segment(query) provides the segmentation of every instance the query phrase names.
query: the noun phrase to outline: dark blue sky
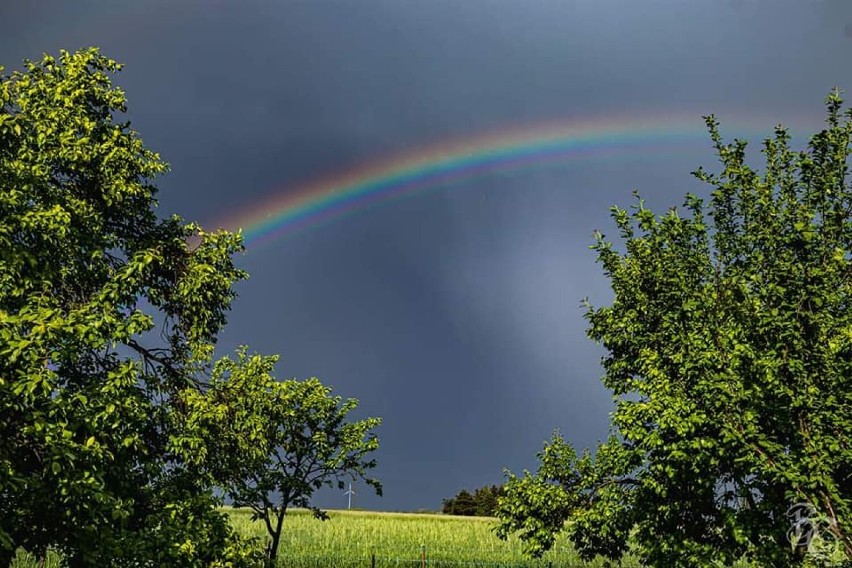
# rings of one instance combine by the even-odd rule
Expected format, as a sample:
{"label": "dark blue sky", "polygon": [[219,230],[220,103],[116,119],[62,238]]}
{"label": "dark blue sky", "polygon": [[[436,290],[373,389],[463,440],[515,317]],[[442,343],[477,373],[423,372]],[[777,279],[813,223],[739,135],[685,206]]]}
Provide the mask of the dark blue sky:
{"label": "dark blue sky", "polygon": [[[833,85],[852,90],[852,4],[846,0],[452,0],[268,1],[135,0],[11,1],[0,4],[0,64],[16,70],[23,59],[93,45],[127,66],[115,81],[128,91],[131,124],[173,167],[160,181],[162,211],[211,224],[244,207],[312,179],[445,140],[520,124],[606,114],[664,115],[693,111],[698,129],[702,114],[717,113],[725,132],[737,132],[725,116],[758,114],[783,122],[820,126],[823,99]],[[716,163],[708,143],[637,157],[628,153],[505,174],[495,173],[370,209],[248,251],[239,261],[249,272],[221,342],[222,354],[243,343],[260,352],[282,354],[277,376],[317,376],[343,395],[361,399],[360,414],[382,416],[379,477],[386,483],[385,498],[355,497],[359,507],[394,510],[434,508],[461,488],[502,481],[502,468],[532,468],[543,441],[558,427],[576,447],[592,446],[606,435],[611,399],[599,382],[601,349],[585,338],[581,298],[601,305],[611,294],[589,247],[594,228],[614,236],[607,207],[630,204],[634,187],[658,210],[681,203],[685,191],[706,192],[688,173],[700,165],[712,170]],[[322,506],[345,506],[345,497],[326,492],[319,499]],[[809,131],[793,130],[798,142]]]}

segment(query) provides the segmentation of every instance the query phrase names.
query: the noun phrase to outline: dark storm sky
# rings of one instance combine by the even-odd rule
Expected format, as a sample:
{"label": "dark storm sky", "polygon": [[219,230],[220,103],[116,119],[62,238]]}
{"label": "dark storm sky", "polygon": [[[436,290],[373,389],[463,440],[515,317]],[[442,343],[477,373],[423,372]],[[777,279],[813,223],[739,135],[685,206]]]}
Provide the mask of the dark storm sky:
{"label": "dark storm sky", "polygon": [[[852,2],[845,0],[531,0],[189,1],[3,0],[0,6],[0,64],[18,70],[22,59],[93,45],[127,66],[115,81],[127,91],[133,128],[173,166],[159,181],[162,211],[213,224],[235,211],[311,179],[444,140],[518,124],[589,115],[695,113],[696,128],[701,129],[701,114],[716,113],[727,131],[726,113],[771,115],[780,122],[821,124],[824,97],[834,85],[852,90]],[[589,246],[595,227],[615,237],[607,207],[629,204],[635,187],[657,211],[681,203],[685,191],[707,191],[688,175],[697,166],[716,167],[708,142],[675,152],[567,162],[561,166],[490,175],[363,211],[330,224],[250,249],[239,261],[249,272],[220,345],[222,354],[243,343],[260,352],[282,354],[277,376],[318,376],[341,394],[361,399],[360,415],[382,416],[379,477],[385,482],[385,498],[356,496],[359,507],[393,510],[436,508],[459,489],[502,481],[501,468],[532,468],[542,443],[556,427],[577,447],[591,446],[606,435],[611,399],[600,383],[602,350],[587,339],[579,301],[586,296],[599,305],[611,297]],[[324,506],[344,506],[345,497],[325,492],[318,501]],[[792,131],[799,143],[807,131]]]}

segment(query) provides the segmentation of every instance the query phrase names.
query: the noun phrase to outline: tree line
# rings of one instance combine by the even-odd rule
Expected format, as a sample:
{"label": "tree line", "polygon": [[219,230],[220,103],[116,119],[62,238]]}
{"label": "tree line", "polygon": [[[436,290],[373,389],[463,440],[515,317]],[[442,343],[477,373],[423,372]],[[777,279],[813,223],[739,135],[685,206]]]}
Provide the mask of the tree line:
{"label": "tree line", "polygon": [[442,501],[442,513],[451,515],[474,516],[490,517],[495,515],[497,510],[498,500],[504,493],[504,489],[502,485],[488,485],[475,489],[472,494],[465,489],[460,490],[457,494],[452,497]]}

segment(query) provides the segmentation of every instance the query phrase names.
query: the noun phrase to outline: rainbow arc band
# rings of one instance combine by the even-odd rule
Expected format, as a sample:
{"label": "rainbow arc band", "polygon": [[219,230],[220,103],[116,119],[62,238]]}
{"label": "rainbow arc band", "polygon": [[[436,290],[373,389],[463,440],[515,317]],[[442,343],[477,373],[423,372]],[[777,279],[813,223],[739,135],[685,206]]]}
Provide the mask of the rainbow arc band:
{"label": "rainbow arc band", "polygon": [[[286,187],[212,225],[232,230],[241,229],[247,246],[261,246],[293,233],[320,226],[358,211],[369,205],[417,194],[495,172],[509,172],[533,167],[559,165],[583,158],[623,159],[637,153],[654,155],[678,150],[703,141],[710,149],[711,142],[701,113],[683,113],[630,116],[587,117],[507,128],[469,137],[440,142],[405,153],[380,159],[294,187]],[[735,137],[748,139],[754,146],[772,135],[779,119],[732,113],[717,113],[723,134],[728,142]],[[783,122],[794,136],[802,132],[815,132],[820,126],[819,119],[795,115]]]}

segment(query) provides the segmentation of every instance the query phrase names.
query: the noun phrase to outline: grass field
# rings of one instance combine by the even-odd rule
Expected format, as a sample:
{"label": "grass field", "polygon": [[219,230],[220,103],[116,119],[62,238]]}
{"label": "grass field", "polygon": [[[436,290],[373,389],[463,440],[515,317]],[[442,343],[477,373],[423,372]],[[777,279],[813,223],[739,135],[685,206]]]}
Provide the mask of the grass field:
{"label": "grass field", "polygon": [[[370,567],[375,556],[375,567],[422,567],[425,552],[425,566],[436,568],[602,568],[606,564],[601,560],[585,563],[579,559],[564,536],[557,540],[553,550],[537,561],[523,557],[519,540],[501,541],[491,532],[497,521],[489,518],[451,516],[447,515],[348,511],[329,511],[329,521],[315,520],[309,511],[296,509],[287,512],[278,557],[280,568],[341,568]],[[261,521],[251,522],[249,510],[226,508],[233,524],[241,533],[266,539],[266,531]],[[51,553],[43,567],[32,555],[20,551],[11,568],[59,568],[63,565],[59,557]],[[627,556],[621,564],[621,568],[642,568],[637,559]],[[734,568],[748,568],[748,563],[735,563]]]}
{"label": "grass field", "polygon": [[[564,538],[559,540],[553,550],[540,560],[533,561],[523,557],[519,541],[511,539],[507,542],[499,540],[492,532],[496,519],[429,514],[393,513],[352,511],[329,511],[330,520],[318,521],[306,510],[295,509],[290,511],[285,519],[279,551],[279,567],[284,568],[338,568],[371,567],[373,555],[376,567],[421,567],[423,553],[428,567],[534,568],[603,567],[603,562],[582,563]],[[261,521],[251,522],[249,510],[226,508],[233,524],[241,533],[266,539],[266,531]],[[41,568],[38,559],[20,550],[11,568]],[[44,568],[60,568],[63,564],[56,554],[49,553]],[[629,561],[622,564],[623,568],[640,568],[639,562]]]}
{"label": "grass field", "polygon": [[[374,554],[377,567],[394,566],[420,567],[424,551],[427,567],[481,567],[485,568],[540,567],[566,568],[604,566],[603,562],[582,563],[565,539],[559,539],[553,550],[540,560],[534,561],[522,557],[520,542],[513,538],[507,542],[501,541],[491,532],[497,520],[485,518],[425,514],[331,511],[329,521],[318,521],[306,510],[293,510],[286,516],[279,554],[279,566],[296,568],[369,567]],[[233,524],[243,533],[263,537],[266,533],[261,521],[251,523],[249,510],[229,509]],[[637,561],[628,561],[621,564],[625,568],[640,567]]]}

